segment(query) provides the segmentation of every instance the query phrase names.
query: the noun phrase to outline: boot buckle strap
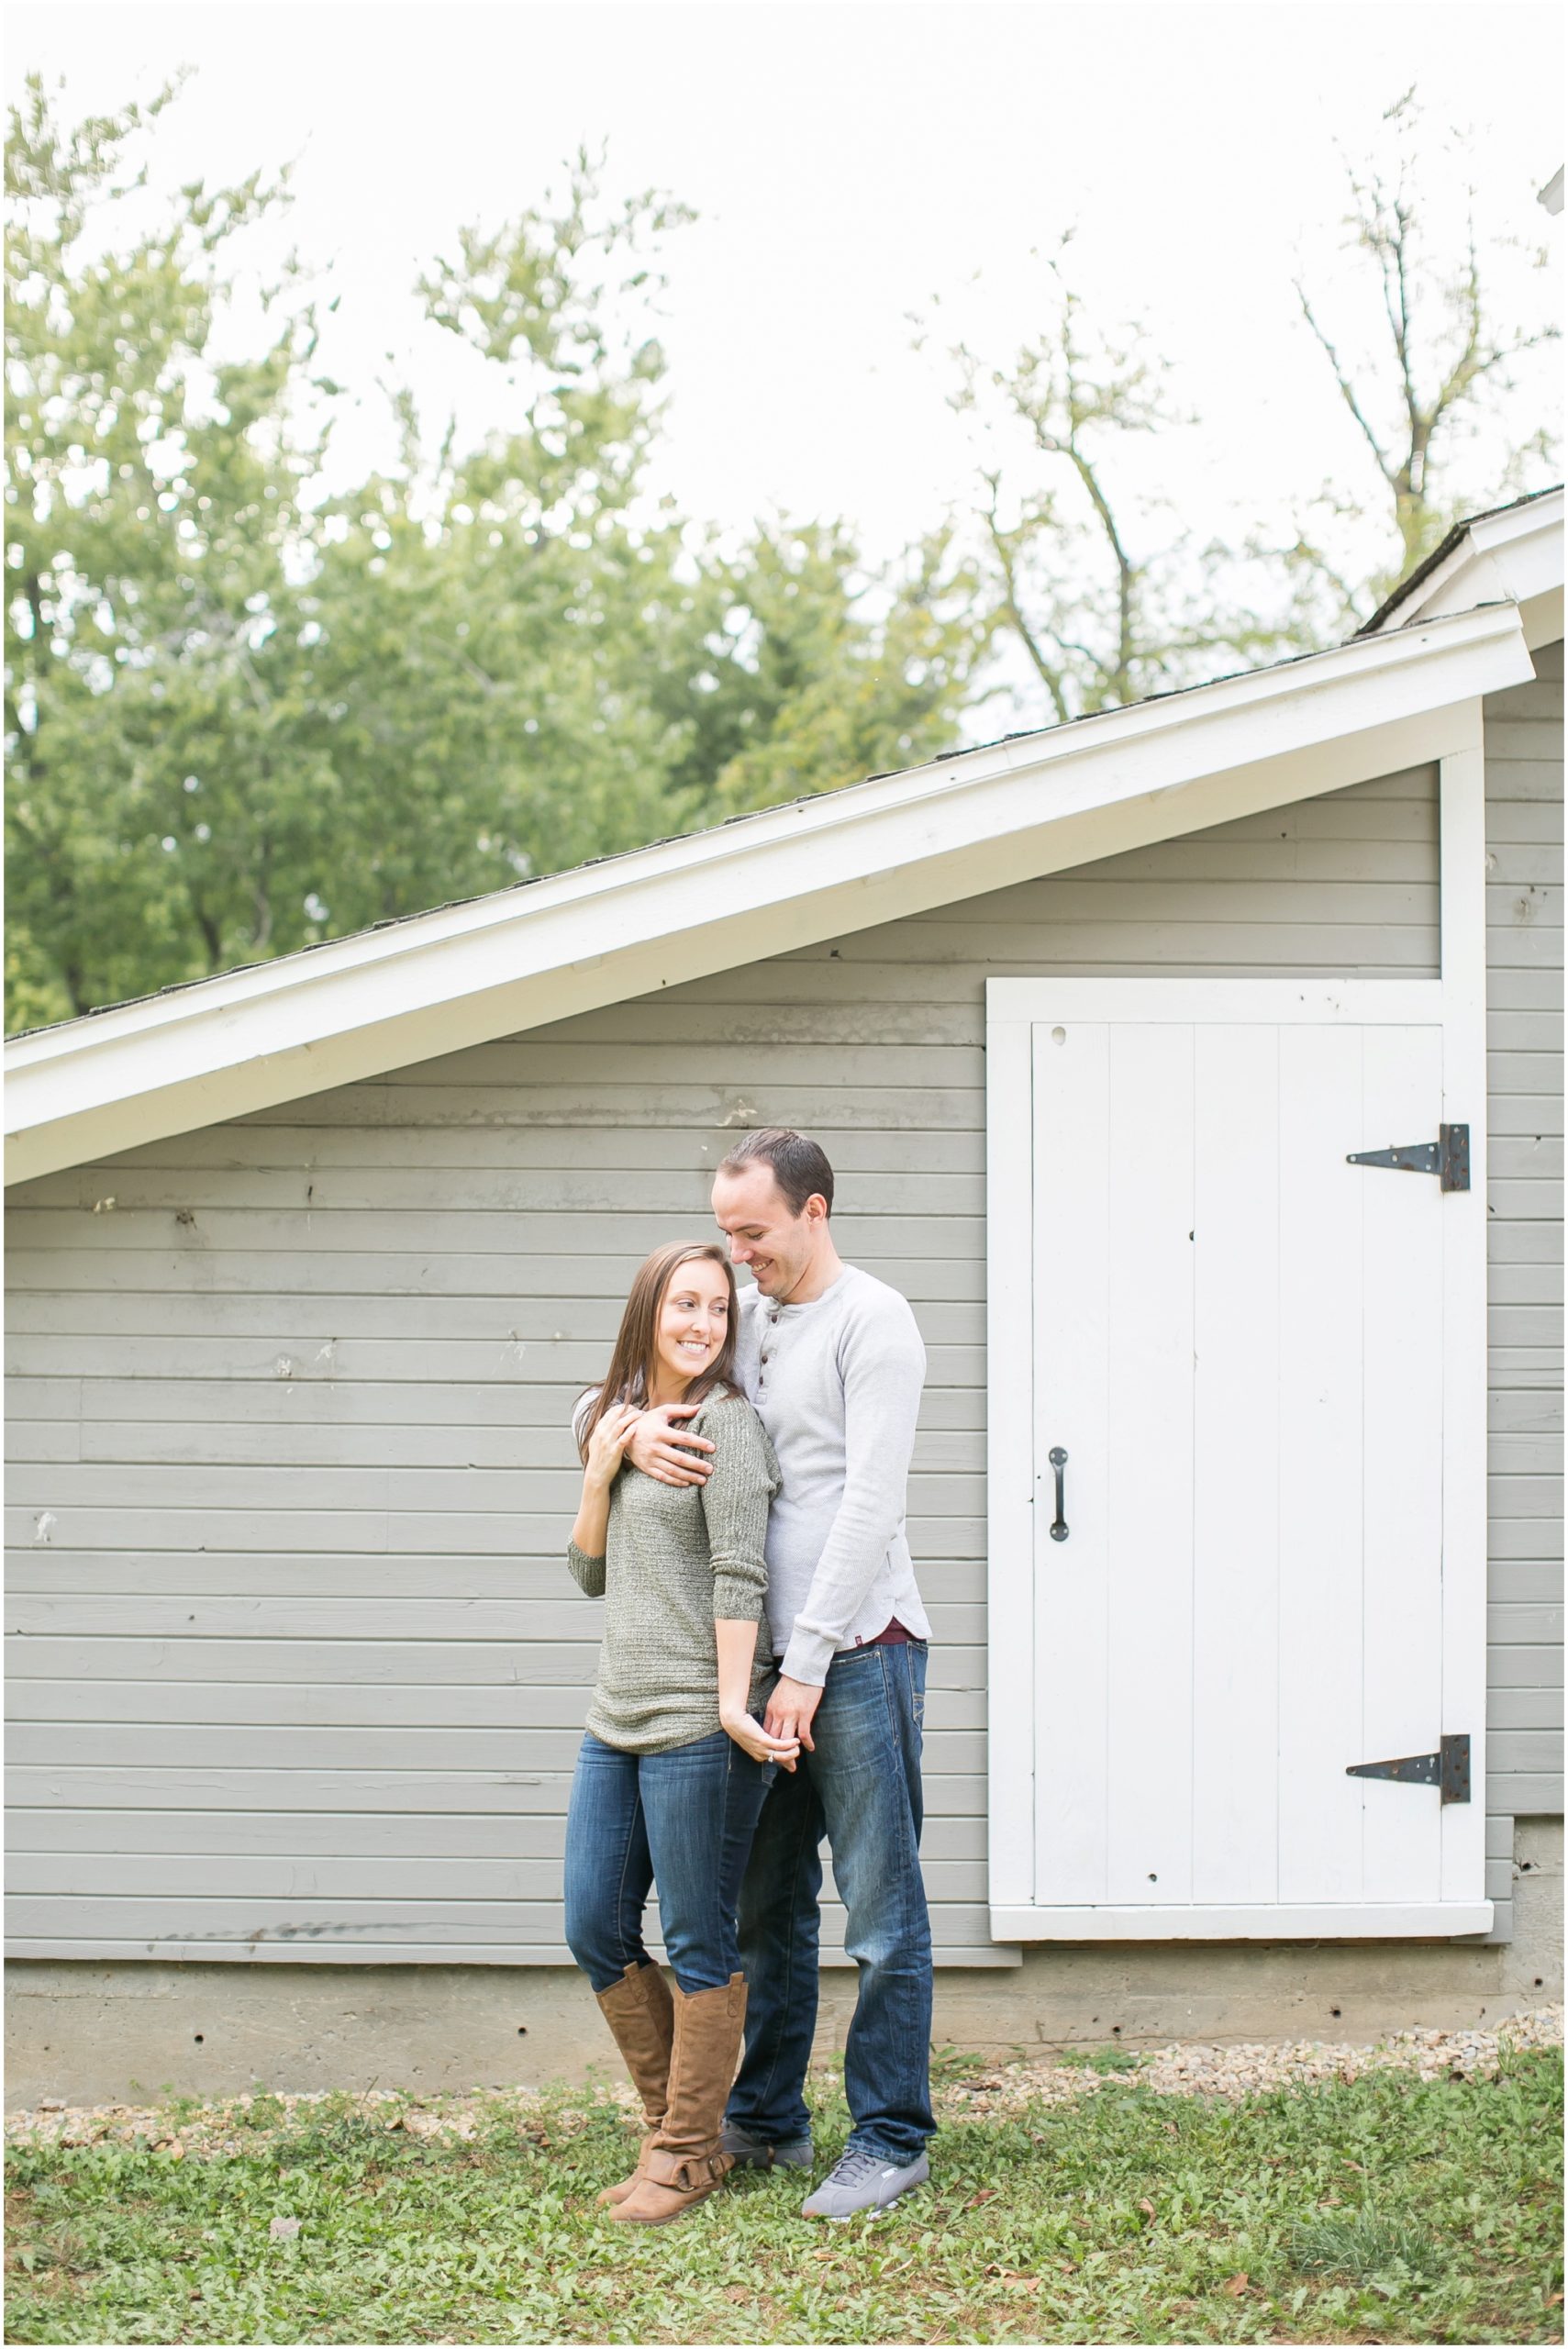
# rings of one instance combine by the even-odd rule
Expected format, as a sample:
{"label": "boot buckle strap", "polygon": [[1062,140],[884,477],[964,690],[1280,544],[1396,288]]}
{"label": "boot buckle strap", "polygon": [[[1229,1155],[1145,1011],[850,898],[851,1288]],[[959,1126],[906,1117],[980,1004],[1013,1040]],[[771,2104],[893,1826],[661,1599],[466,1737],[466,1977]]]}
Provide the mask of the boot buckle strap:
{"label": "boot buckle strap", "polygon": [[717,2184],[725,2176],[732,2165],[730,2157],[716,2152],[701,2155],[677,2154],[662,2149],[655,2149],[649,2154],[646,2175],[656,2183],[683,2191],[691,2191],[701,2186]]}

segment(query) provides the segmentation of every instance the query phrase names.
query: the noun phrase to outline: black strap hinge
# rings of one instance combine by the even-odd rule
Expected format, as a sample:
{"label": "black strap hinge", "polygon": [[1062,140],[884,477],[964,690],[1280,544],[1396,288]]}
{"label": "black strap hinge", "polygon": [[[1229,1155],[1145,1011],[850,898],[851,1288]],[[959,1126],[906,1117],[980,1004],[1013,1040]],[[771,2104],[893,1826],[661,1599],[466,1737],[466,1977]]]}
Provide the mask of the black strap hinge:
{"label": "black strap hinge", "polygon": [[1440,1787],[1441,1805],[1472,1801],[1471,1772],[1471,1740],[1468,1733],[1442,1736],[1439,1752],[1346,1766],[1346,1775]]}
{"label": "black strap hinge", "polygon": [[1470,1130],[1467,1123],[1440,1124],[1437,1142],[1397,1146],[1348,1154],[1346,1163],[1438,1174],[1442,1191],[1468,1191],[1470,1187]]}

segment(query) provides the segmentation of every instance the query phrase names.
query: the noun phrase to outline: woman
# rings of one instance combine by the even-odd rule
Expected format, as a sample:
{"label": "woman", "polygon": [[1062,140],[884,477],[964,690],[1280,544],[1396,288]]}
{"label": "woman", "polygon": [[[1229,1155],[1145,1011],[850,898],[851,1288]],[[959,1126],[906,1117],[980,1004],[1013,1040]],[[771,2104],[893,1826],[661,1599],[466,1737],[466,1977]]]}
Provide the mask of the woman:
{"label": "woman", "polygon": [[[717,2141],[739,2057],[746,2000],[734,1923],[740,1881],[757,1819],[776,1765],[794,1769],[799,1743],[768,1737],[759,1723],[772,1661],[763,1621],[765,1522],[779,1475],[770,1442],[749,1402],[730,1386],[739,1318],[733,1275],[721,1245],[675,1243],[655,1250],[634,1279],[606,1380],[580,1404],[576,1423],[584,1478],[567,1561],[584,1592],[607,1600],[599,1669],[572,1789],[566,1840],[566,1932],[574,1959],[587,1975],[642,2100],[648,2129],[633,2176],[601,2197],[619,2222],[664,2223],[705,2199],[733,2164]],[[689,1425],[715,1441],[713,1473],[701,1486],[675,1487],[643,1475],[623,1456],[641,1409],[678,1401],[702,1405]],[[641,1913],[655,1879],[673,1993],[644,1948]]]}

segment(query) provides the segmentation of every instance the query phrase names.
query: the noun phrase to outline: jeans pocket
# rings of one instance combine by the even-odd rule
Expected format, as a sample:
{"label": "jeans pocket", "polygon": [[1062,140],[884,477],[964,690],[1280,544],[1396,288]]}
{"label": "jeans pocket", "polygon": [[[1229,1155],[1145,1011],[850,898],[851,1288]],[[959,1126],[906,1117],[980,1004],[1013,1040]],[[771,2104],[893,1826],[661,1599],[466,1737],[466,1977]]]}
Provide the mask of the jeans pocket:
{"label": "jeans pocket", "polygon": [[883,1653],[878,1642],[863,1642],[859,1646],[836,1652],[830,1660],[827,1677],[828,1681],[852,1672],[857,1667],[862,1667],[877,1659]]}

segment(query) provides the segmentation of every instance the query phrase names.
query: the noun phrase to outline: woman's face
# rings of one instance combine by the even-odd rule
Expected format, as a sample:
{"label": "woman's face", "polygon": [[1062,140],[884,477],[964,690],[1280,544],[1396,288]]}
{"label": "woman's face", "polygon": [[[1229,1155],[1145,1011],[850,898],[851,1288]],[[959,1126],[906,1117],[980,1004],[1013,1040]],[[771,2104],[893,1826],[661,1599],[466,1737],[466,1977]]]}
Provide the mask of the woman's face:
{"label": "woman's face", "polygon": [[681,1386],[703,1374],[718,1355],[728,1333],[729,1285],[725,1267],[708,1258],[696,1258],[678,1266],[666,1287],[660,1310],[654,1342],[661,1378]]}

